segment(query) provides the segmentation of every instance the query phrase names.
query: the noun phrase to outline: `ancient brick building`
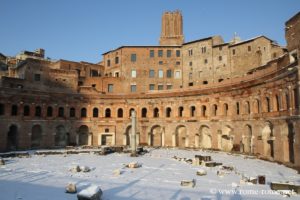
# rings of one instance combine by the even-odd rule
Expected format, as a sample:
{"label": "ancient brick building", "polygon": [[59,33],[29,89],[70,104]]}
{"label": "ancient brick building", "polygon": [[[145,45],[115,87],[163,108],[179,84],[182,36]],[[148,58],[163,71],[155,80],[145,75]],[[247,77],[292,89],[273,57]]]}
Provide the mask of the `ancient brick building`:
{"label": "ancient brick building", "polygon": [[259,36],[242,42],[236,36],[232,41],[224,42],[221,36],[213,36],[189,42],[184,42],[182,17],[180,12],[168,12],[163,15],[161,38],[158,46],[123,46],[103,54],[103,61],[96,64],[61,60],[55,61],[44,58],[45,52],[41,48],[35,52],[24,52],[19,56],[11,57],[0,54],[1,73],[0,98],[0,151],[21,149],[63,147],[67,145],[129,145],[131,129],[130,114],[133,109],[137,112],[137,143],[142,145],[218,149],[224,151],[240,151],[244,153],[254,154],[266,159],[282,162],[296,167],[300,167],[299,79],[300,23],[300,14],[298,13],[286,22],[286,31],[287,49],[281,47],[265,36]]}

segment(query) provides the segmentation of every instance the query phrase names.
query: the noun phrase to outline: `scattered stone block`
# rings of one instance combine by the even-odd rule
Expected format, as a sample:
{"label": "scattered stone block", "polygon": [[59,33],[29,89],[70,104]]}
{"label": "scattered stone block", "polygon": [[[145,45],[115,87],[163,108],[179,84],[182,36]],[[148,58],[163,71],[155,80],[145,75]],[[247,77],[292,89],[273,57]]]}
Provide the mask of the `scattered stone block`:
{"label": "scattered stone block", "polygon": [[232,166],[222,166],[221,169],[227,171],[233,171],[234,169],[234,167]]}
{"label": "scattered stone block", "polygon": [[258,184],[266,184],[266,177],[263,175],[259,175],[258,178]]}
{"label": "scattered stone block", "polygon": [[196,174],[199,176],[203,176],[207,175],[207,171],[203,169],[199,169]]}
{"label": "scattered stone block", "polygon": [[293,191],[298,194],[300,194],[300,185],[295,185],[291,183],[284,183],[276,182],[272,182],[270,186],[272,190],[288,190]]}
{"label": "scattered stone block", "polygon": [[212,156],[205,156],[199,155],[195,155],[195,158],[201,160],[199,161],[203,161],[208,162],[212,160],[211,157]]}
{"label": "scattered stone block", "polygon": [[66,187],[66,193],[76,193],[77,191],[76,185],[73,183],[69,183]]}
{"label": "scattered stone block", "polygon": [[195,187],[196,183],[196,180],[194,179],[190,180],[182,180],[181,182],[181,186],[188,187]]}
{"label": "scattered stone block", "polygon": [[84,172],[87,173],[85,172],[89,172],[92,170],[87,166],[81,166],[80,169],[80,171]]}
{"label": "scattered stone block", "polygon": [[130,168],[137,168],[141,167],[141,164],[140,164],[136,162],[132,162],[127,165],[129,169]]}
{"label": "scattered stone block", "polygon": [[205,166],[208,167],[213,167],[217,166],[217,163],[215,162],[205,162]]}
{"label": "scattered stone block", "polygon": [[194,158],[192,161],[192,165],[195,166],[199,166],[200,164],[199,159]]}
{"label": "scattered stone block", "polygon": [[255,177],[250,177],[248,182],[253,184],[257,184],[257,178]]}
{"label": "scattered stone block", "polygon": [[222,177],[226,176],[225,175],[225,172],[223,171],[217,171],[217,176]]}
{"label": "scattered stone block", "polygon": [[5,165],[5,163],[4,159],[0,158],[0,166],[3,165]]}
{"label": "scattered stone block", "polygon": [[117,170],[114,170],[113,174],[116,176],[118,176],[122,174],[122,171],[119,169],[115,169]]}
{"label": "scattered stone block", "polygon": [[81,171],[80,167],[78,165],[73,167],[70,169],[71,172],[76,173]]}
{"label": "scattered stone block", "polygon": [[97,186],[93,186],[95,185],[91,186],[81,191],[77,194],[77,199],[80,200],[101,200],[102,195],[103,193],[101,189]]}

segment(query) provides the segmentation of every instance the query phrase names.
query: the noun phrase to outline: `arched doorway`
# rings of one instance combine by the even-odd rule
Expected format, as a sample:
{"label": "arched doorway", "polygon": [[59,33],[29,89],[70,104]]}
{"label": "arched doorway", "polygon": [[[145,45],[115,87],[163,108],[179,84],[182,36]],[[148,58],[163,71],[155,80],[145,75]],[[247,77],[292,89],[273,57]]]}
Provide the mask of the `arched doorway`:
{"label": "arched doorway", "polygon": [[84,125],[83,125],[79,127],[78,132],[78,145],[80,146],[85,145],[89,145],[89,130],[88,126]]}
{"label": "arched doorway", "polygon": [[126,129],[126,131],[124,135],[123,142],[124,145],[130,146],[130,136],[132,131],[132,127],[130,124]]}
{"label": "arched doorway", "polygon": [[157,125],[158,126],[153,126],[151,129],[149,136],[149,142],[150,146],[162,146],[162,134],[163,130],[162,130],[161,126]]}
{"label": "arched doorway", "polygon": [[37,148],[41,147],[42,137],[42,127],[39,125],[35,125],[32,127],[31,140],[31,148]]}
{"label": "arched doorway", "polygon": [[16,150],[17,148],[17,143],[18,131],[18,127],[15,125],[11,125],[9,128],[9,130],[7,134],[7,150],[11,151],[12,150]]}
{"label": "arched doorway", "polygon": [[233,129],[229,126],[225,126],[222,130],[221,143],[221,150],[226,151],[231,151],[233,147],[233,138],[232,133]]}
{"label": "arched doorway", "polygon": [[180,147],[187,147],[188,145],[188,139],[187,130],[185,126],[178,126],[175,131],[175,146]]}
{"label": "arched doorway", "polygon": [[245,131],[242,137],[242,146],[241,148],[242,152],[248,153],[252,153],[252,127],[250,125],[246,125],[245,127]]}
{"label": "arched doorway", "polygon": [[210,129],[208,126],[202,125],[204,126],[201,126],[199,131],[200,133],[200,140],[201,148],[211,148],[212,146],[212,138],[211,134]]}
{"label": "arched doorway", "polygon": [[56,127],[55,142],[55,146],[62,147],[67,146],[68,144],[68,136],[64,126],[62,125],[60,125]]}
{"label": "arched doorway", "polygon": [[289,160],[292,164],[293,163],[295,162],[294,153],[294,138],[295,132],[294,127],[292,123],[289,123],[288,126],[288,136],[289,152]]}
{"label": "arched doorway", "polygon": [[262,131],[263,150],[263,154],[266,156],[274,157],[274,141],[273,132],[273,128],[271,123],[267,122],[263,128]]}

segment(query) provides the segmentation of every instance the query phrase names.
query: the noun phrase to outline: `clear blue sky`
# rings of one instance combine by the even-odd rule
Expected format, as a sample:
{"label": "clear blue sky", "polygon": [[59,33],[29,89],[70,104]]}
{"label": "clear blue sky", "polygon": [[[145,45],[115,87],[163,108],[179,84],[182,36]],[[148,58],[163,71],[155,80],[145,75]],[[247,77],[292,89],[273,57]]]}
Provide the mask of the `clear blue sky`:
{"label": "clear blue sky", "polygon": [[97,62],[102,59],[101,54],[123,45],[158,45],[161,25],[161,16],[164,11],[181,10],[183,15],[185,42],[214,35],[220,35],[228,42],[236,32],[244,40],[260,35],[264,35],[276,41],[281,45],[286,45],[284,37],[284,23],[295,14],[300,11],[300,0],[295,0],[1,0],[0,5],[0,53],[13,56],[23,50],[33,51],[37,48],[45,48],[47,57],[54,59],[62,59],[78,61]]}

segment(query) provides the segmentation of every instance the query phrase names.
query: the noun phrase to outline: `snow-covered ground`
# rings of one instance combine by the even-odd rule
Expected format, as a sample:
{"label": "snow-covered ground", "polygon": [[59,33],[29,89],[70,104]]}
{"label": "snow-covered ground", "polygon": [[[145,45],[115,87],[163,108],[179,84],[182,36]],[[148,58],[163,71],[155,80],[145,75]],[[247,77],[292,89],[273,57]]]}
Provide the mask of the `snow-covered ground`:
{"label": "snow-covered ground", "polygon": [[[137,158],[131,157],[127,154],[122,154],[116,153],[104,156],[91,154],[65,155],[50,155],[46,156],[38,155],[33,155],[28,158],[5,158],[6,165],[0,167],[0,200],[77,200],[76,194],[69,194],[65,193],[65,188],[67,184],[71,182],[76,184],[79,191],[91,185],[98,185],[103,190],[103,200],[115,199],[120,200],[151,199],[161,200],[172,199],[188,200],[190,199],[211,200],[223,200],[228,199],[232,200],[245,199],[281,199],[285,197],[271,190],[269,184],[274,181],[287,181],[300,184],[300,176],[296,171],[277,164],[255,159],[246,159],[241,155],[230,155],[220,152],[190,151],[186,150],[166,149],[152,149],[151,152]],[[194,166],[185,162],[176,160],[171,157],[175,156],[185,158],[194,158],[194,155],[210,155],[214,161],[223,163],[223,165],[234,166],[236,171],[229,172],[223,177],[216,176],[220,166],[210,168],[201,166]],[[255,177],[258,175],[266,175],[266,185],[252,185],[240,183],[242,173],[246,177]],[[74,173],[69,170],[76,165],[90,167],[91,171],[86,173],[82,172]],[[196,178],[196,185],[194,188],[180,186],[181,180],[191,180]],[[143,167],[132,169],[123,166],[135,161],[141,163]],[[203,169],[207,171],[207,175],[203,176],[197,176],[196,173],[198,169]],[[300,199],[300,195],[293,195],[288,199]],[[121,172],[120,176],[114,173],[118,168]]]}

